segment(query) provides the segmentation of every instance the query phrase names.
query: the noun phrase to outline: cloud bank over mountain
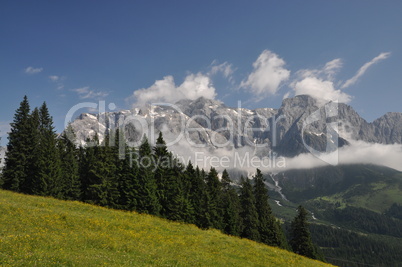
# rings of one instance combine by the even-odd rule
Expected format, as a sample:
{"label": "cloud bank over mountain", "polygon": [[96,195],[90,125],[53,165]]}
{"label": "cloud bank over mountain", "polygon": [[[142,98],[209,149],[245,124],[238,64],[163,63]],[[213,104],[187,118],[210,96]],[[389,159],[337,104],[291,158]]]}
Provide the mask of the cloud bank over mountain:
{"label": "cloud bank over mountain", "polygon": [[309,95],[317,99],[321,99],[324,103],[330,101],[345,103],[349,103],[352,97],[338,89],[336,89],[335,80],[336,75],[342,67],[343,64],[340,58],[327,62],[323,68],[319,69],[307,69],[299,70],[296,74],[297,77],[290,83],[290,86],[293,90],[295,95]]}

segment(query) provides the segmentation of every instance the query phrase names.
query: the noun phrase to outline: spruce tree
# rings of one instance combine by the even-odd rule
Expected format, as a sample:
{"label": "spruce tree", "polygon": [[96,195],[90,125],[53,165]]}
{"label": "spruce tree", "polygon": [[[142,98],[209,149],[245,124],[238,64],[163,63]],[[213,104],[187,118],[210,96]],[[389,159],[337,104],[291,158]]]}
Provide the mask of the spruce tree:
{"label": "spruce tree", "polygon": [[276,246],[286,248],[285,236],[281,228],[279,223],[273,215],[271,208],[268,202],[269,197],[267,189],[265,185],[263,176],[260,170],[258,168],[254,177],[254,193],[256,200],[256,207],[258,215],[259,223],[258,228],[261,242],[272,246]]}
{"label": "spruce tree", "polygon": [[215,168],[211,168],[206,178],[207,191],[209,198],[209,204],[208,208],[211,221],[213,227],[220,230],[223,230],[223,219],[222,202],[223,198],[222,189],[222,185],[218,178],[218,174]]}
{"label": "spruce tree", "polygon": [[[194,207],[191,199],[193,187],[193,183],[192,180],[195,177],[191,177],[190,174],[193,175],[195,174],[195,171],[190,161],[189,164],[184,168],[185,167],[180,165],[182,164],[177,164],[180,170],[179,176],[181,193],[183,200],[184,212],[182,213],[183,219],[183,221],[189,223],[193,223],[194,225],[195,215],[195,207]],[[178,159],[174,158],[174,162],[178,163]]]}
{"label": "spruce tree", "polygon": [[165,141],[164,141],[162,132],[160,132],[153,149],[154,153],[153,155],[156,163],[156,167],[154,176],[157,186],[157,194],[161,208],[160,215],[171,220],[184,221],[188,221],[191,216],[191,207],[186,193],[185,184],[185,175],[183,174],[184,168],[180,162],[168,151]]}
{"label": "spruce tree", "polygon": [[191,162],[186,171],[190,177],[194,178],[191,180],[192,188],[190,196],[190,203],[194,210],[195,223],[199,228],[204,229],[209,229],[212,225],[211,219],[209,211],[209,203],[210,201],[206,183],[205,182],[206,174],[204,170],[200,170],[198,166],[196,168],[193,175]]}
{"label": "spruce tree", "polygon": [[[166,142],[164,141],[162,132],[159,132],[158,139],[157,137],[156,143],[154,149],[153,147],[155,157],[162,160],[163,159],[168,159],[169,155],[169,152],[166,145]],[[165,165],[164,167],[169,167]]]}
{"label": "spruce tree", "polygon": [[79,173],[78,152],[75,143],[75,135],[72,126],[69,124],[61,136],[58,140],[59,153],[61,165],[61,170],[62,194],[64,199],[73,200],[81,200],[81,183]]}
{"label": "spruce tree", "polygon": [[92,182],[89,187],[90,196],[92,201],[96,204],[107,207],[112,208],[118,208],[119,193],[118,189],[117,174],[117,167],[115,163],[115,159],[116,155],[113,150],[109,143],[109,135],[106,135],[104,141],[101,146],[95,147],[95,160],[89,172]]}
{"label": "spruce tree", "polygon": [[155,215],[159,215],[160,209],[161,209],[157,195],[157,187],[154,176],[153,172],[155,168],[154,163],[152,159],[152,152],[151,147],[148,142],[148,139],[144,136],[142,143],[139,148],[138,160],[139,170],[139,174],[138,178],[139,184],[137,199],[137,211],[141,212]]}
{"label": "spruce tree", "polygon": [[[90,189],[90,185],[96,183],[95,177],[93,176],[91,171],[95,163],[97,154],[99,149],[98,145],[94,146],[88,144],[94,142],[87,138],[85,146],[80,146],[78,151],[79,173],[80,180],[81,184],[81,193],[82,191],[81,199],[82,201],[90,203],[92,202]],[[97,135],[93,138],[98,142]]]}
{"label": "spruce tree", "polygon": [[32,151],[30,140],[31,131],[30,126],[30,108],[27,96],[25,96],[19,107],[16,111],[13,122],[11,124],[11,130],[8,137],[9,141],[7,147],[7,151],[5,155],[5,166],[3,172],[3,188],[9,190],[26,193],[20,188],[27,178],[28,172],[28,168]]}
{"label": "spruce tree", "polygon": [[172,211],[173,199],[176,195],[178,191],[177,177],[173,173],[173,165],[172,167],[173,160],[170,154],[167,149],[166,144],[163,138],[162,132],[160,132],[155,144],[153,156],[154,162],[156,163],[155,168],[154,177],[156,185],[156,193],[161,209],[159,214],[163,217],[168,218],[172,215]]}
{"label": "spruce tree", "polygon": [[258,215],[256,207],[256,201],[253,193],[252,186],[249,179],[241,177],[242,185],[240,192],[241,211],[240,215],[243,221],[243,227],[241,237],[247,238],[256,241],[260,241],[260,235],[258,230],[259,224]]}
{"label": "spruce tree", "polygon": [[80,147],[79,152],[79,171],[82,189],[82,197],[83,201],[93,204],[102,205],[102,203],[106,202],[106,196],[101,192],[102,184],[102,175],[100,171],[105,160],[105,154],[100,145],[99,144],[99,139],[96,133],[91,139],[87,138],[86,142],[84,147]]}
{"label": "spruce tree", "polygon": [[35,175],[34,180],[34,194],[52,196],[62,198],[62,188],[60,160],[57,147],[57,136],[54,129],[52,117],[50,115],[46,103],[43,103],[39,110],[39,144],[35,151],[36,157],[35,161],[38,171]]}
{"label": "spruce tree", "polygon": [[32,153],[30,156],[30,160],[28,164],[28,173],[27,177],[25,181],[21,186],[22,192],[30,194],[38,194],[36,189],[40,184],[37,179],[39,175],[40,168],[40,164],[38,164],[39,157],[40,153],[40,141],[41,137],[40,130],[40,120],[39,109],[35,108],[32,112],[30,116],[30,125],[31,133],[30,137],[31,139],[31,145]]}
{"label": "spruce tree", "polygon": [[193,208],[187,195],[186,196],[185,181],[186,177],[183,172],[184,172],[184,168],[180,162],[177,159],[173,158],[171,170],[168,175],[168,181],[171,181],[169,188],[168,186],[169,194],[169,204],[168,208],[169,212],[169,216],[166,218],[173,220],[187,222],[191,221],[193,213]]}
{"label": "spruce tree", "polygon": [[[136,201],[138,186],[138,168],[136,164],[133,164],[133,157],[134,153],[134,149],[128,147],[124,136],[124,132],[117,129],[115,133],[115,147],[114,145],[115,162],[117,169],[118,188],[120,197],[118,203],[120,209],[130,210],[131,211],[136,210],[137,204],[137,199]],[[124,158],[120,158],[120,153],[119,149],[124,148]]]}
{"label": "spruce tree", "polygon": [[226,169],[222,172],[222,180],[221,178],[223,193],[223,199],[222,203],[223,211],[223,229],[226,234],[237,236],[241,235],[241,220],[240,215],[241,207],[239,198],[237,193],[235,189],[231,185],[232,182]]}
{"label": "spruce tree", "polygon": [[187,219],[186,220],[187,223],[195,224],[196,223],[196,219],[197,207],[194,206],[195,195],[199,195],[198,190],[198,188],[195,175],[195,170],[191,162],[191,161],[187,164],[186,168],[183,173],[184,186],[184,193],[183,193],[186,198],[191,209]]}
{"label": "spruce tree", "polygon": [[298,208],[298,214],[294,219],[291,224],[291,235],[290,244],[292,249],[295,253],[314,259],[318,259],[320,258],[316,248],[311,239],[311,235],[310,233],[308,219],[307,220],[308,212],[301,204]]}

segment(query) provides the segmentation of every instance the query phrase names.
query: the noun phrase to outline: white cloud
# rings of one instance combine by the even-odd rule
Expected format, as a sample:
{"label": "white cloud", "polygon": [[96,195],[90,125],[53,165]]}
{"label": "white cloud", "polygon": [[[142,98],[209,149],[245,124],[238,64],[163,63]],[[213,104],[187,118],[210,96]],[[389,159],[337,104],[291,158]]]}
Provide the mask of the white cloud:
{"label": "white cloud", "polygon": [[338,58],[328,62],[320,69],[302,69],[298,71],[296,73],[299,78],[315,77],[319,77],[322,79],[332,81],[334,80],[334,77],[339,71],[343,65],[342,59]]}
{"label": "white cloud", "polygon": [[[333,153],[337,153],[338,161],[338,165],[355,164],[372,164],[382,166],[386,166],[397,170],[402,171],[402,167],[400,163],[400,160],[402,156],[402,145],[398,144],[390,144],[386,145],[384,144],[368,143],[363,141],[349,140],[350,145],[338,149],[338,151]],[[291,158],[286,158],[286,169],[308,169],[328,165],[326,162],[309,153],[304,154]],[[322,159],[333,157],[332,153],[321,155]],[[278,169],[275,171],[284,171],[279,169]]]}
{"label": "white cloud", "polygon": [[365,63],[352,78],[348,80],[338,89],[333,80],[335,76],[343,66],[342,60],[338,58],[328,62],[322,69],[305,69],[297,72],[297,78],[290,84],[296,95],[307,94],[319,100],[330,101],[335,101],[345,103],[351,102],[352,97],[341,90],[355,84],[358,80],[367,70],[371,66],[376,63],[389,57],[390,53],[382,53],[369,62]]}
{"label": "white cloud", "polygon": [[60,77],[55,75],[51,75],[50,77],[49,75],[49,79],[54,82],[58,81],[60,78]]}
{"label": "white cloud", "polygon": [[178,89],[183,93],[186,99],[189,99],[194,100],[202,96],[208,99],[214,99],[216,95],[215,90],[209,77],[206,76],[199,73],[195,75],[191,74],[186,77],[184,82],[180,85]]}
{"label": "white cloud", "polygon": [[35,68],[30,66],[25,69],[25,73],[30,74],[35,74],[39,73],[43,71],[43,68]]}
{"label": "white cloud", "polygon": [[343,64],[342,60],[340,58],[336,58],[338,59],[335,59],[326,63],[323,69],[323,73],[326,74],[328,79],[332,80],[334,77],[339,71],[342,68]]}
{"label": "white cloud", "polygon": [[348,103],[352,98],[351,96],[345,93],[340,90],[335,89],[333,81],[328,80],[324,80],[317,77],[311,76],[295,82],[291,84],[294,90],[296,95],[301,95],[306,94],[311,96],[319,100],[325,100],[325,102],[334,101],[344,103]]}
{"label": "white cloud", "polygon": [[284,94],[283,99],[289,98],[291,94],[291,92],[288,92]]}
{"label": "white cloud", "polygon": [[348,140],[352,145],[339,149],[339,162],[342,164],[365,163],[385,166],[396,169],[402,171],[401,161],[402,155],[402,144],[387,144],[369,143],[362,141],[354,141]]}
{"label": "white cloud", "polygon": [[338,58],[328,62],[325,65],[322,69],[304,69],[297,72],[297,77],[290,85],[294,91],[296,95],[302,95],[304,94],[309,95],[320,101],[319,103],[324,104],[325,102],[332,101],[347,103],[351,101],[352,97],[338,89],[335,88],[334,81],[334,77],[338,72],[343,65],[342,60]]}
{"label": "white cloud", "polygon": [[284,60],[278,57],[278,55],[268,50],[264,50],[253,64],[253,71],[246,80],[242,81],[240,87],[247,89],[252,92],[255,96],[260,97],[265,97],[271,94],[275,94],[278,90],[281,84],[288,79],[290,75],[290,71],[284,68],[285,62]]}
{"label": "white cloud", "polygon": [[380,53],[379,55],[363,65],[352,78],[348,79],[342,86],[342,88],[346,88],[356,83],[361,76],[366,72],[368,68],[372,66],[374,64],[389,57],[391,53],[389,52],[382,52],[384,53]]}
{"label": "white cloud", "polygon": [[165,102],[174,103],[182,99],[187,99],[194,100],[200,97],[203,97],[209,99],[214,99],[216,95],[215,89],[212,85],[212,83],[209,77],[200,73],[195,74],[189,74],[181,85],[177,86],[176,85],[172,76],[166,76],[161,80],[157,80],[152,86],[134,91],[132,96],[128,99],[134,99],[136,105],[154,102]]}
{"label": "white cloud", "polygon": [[48,77],[50,78],[49,79],[53,82],[57,84],[56,90],[60,90],[64,89],[64,80],[67,79],[63,76],[52,75]]}
{"label": "white cloud", "polygon": [[217,65],[217,61],[214,60],[211,65],[210,67],[210,71],[208,72],[208,76],[216,75],[218,73],[222,73],[222,75],[230,81],[232,80],[232,76],[235,70],[234,69],[232,65],[227,62]]}
{"label": "white cloud", "polygon": [[108,96],[110,94],[107,92],[101,91],[91,90],[89,86],[84,87],[75,89],[72,89],[72,91],[77,92],[81,100],[82,99],[96,99]]}

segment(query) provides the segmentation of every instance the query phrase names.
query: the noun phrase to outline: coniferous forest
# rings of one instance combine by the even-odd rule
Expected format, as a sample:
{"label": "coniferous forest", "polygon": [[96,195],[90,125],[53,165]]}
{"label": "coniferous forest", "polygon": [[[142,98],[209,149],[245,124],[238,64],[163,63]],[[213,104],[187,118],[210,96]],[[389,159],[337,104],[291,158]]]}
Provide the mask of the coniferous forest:
{"label": "coniferous forest", "polygon": [[[298,208],[299,213],[292,223],[288,241],[279,220],[274,217],[268,202],[268,194],[261,171],[257,169],[253,179],[241,177],[240,185],[234,184],[225,169],[220,178],[216,169],[212,168],[207,171],[194,166],[190,162],[186,165],[178,161],[168,149],[161,133],[152,147],[145,136],[140,146],[135,148],[129,147],[125,142],[124,133],[117,131],[108,134],[101,143],[96,135],[83,146],[79,146],[75,143],[73,130],[69,126],[59,137],[55,131],[52,118],[45,103],[39,108],[31,109],[26,95],[15,113],[14,120],[11,125],[4,167],[0,181],[0,185],[3,189],[31,195],[48,196],[64,200],[76,200],[105,207],[154,215],[171,220],[194,224],[202,229],[215,228],[227,234],[244,238],[290,250],[307,257],[324,260],[312,241],[306,216],[307,212],[302,206]],[[122,146],[125,152],[121,156]]]}

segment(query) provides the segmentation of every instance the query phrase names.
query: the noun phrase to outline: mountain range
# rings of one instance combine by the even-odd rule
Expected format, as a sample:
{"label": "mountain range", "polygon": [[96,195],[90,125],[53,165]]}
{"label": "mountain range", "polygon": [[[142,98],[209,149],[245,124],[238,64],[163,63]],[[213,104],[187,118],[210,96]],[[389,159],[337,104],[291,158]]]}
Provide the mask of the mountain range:
{"label": "mountain range", "polygon": [[168,144],[173,141],[172,150],[175,151],[175,145],[182,144],[187,141],[189,149],[195,151],[200,147],[207,148],[211,151],[222,148],[228,149],[251,148],[256,155],[263,156],[273,152],[280,156],[293,157],[309,151],[306,145],[320,152],[328,152],[348,144],[349,140],[359,140],[370,143],[389,144],[402,144],[402,113],[390,112],[370,123],[365,120],[350,106],[346,104],[332,102],[325,104],[307,95],[301,95],[291,98],[284,99],[279,109],[269,108],[260,108],[252,110],[239,107],[235,108],[227,106],[222,102],[201,97],[195,100],[181,100],[173,105],[167,104],[145,105],[128,110],[97,114],[83,113],[71,123],[76,134],[78,142],[82,144],[96,133],[101,141],[110,130],[120,127],[124,128],[126,139],[133,143],[139,143],[145,133],[151,139],[161,131]]}

